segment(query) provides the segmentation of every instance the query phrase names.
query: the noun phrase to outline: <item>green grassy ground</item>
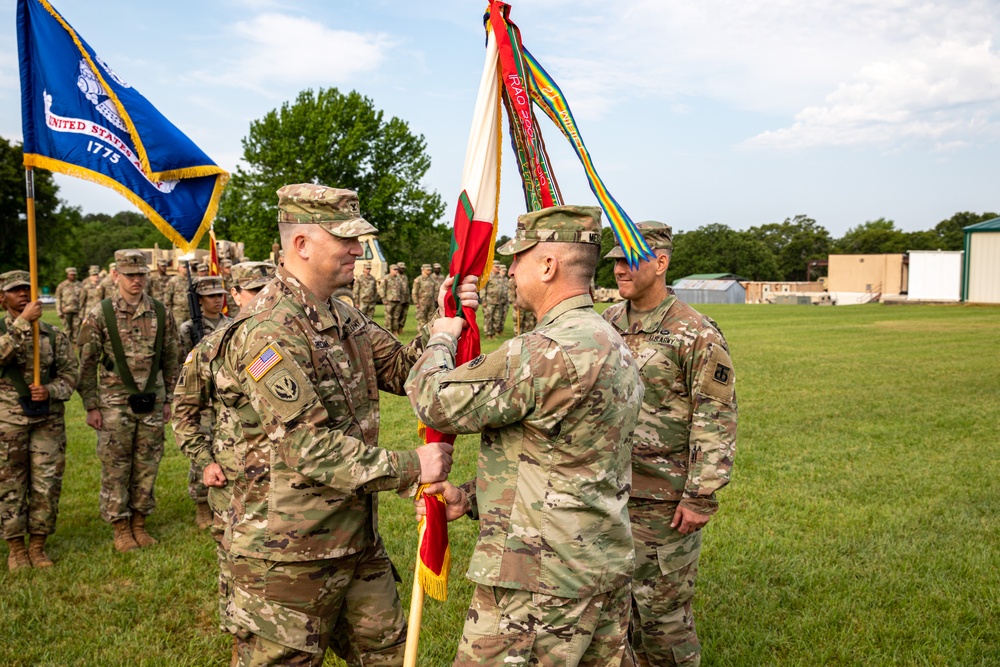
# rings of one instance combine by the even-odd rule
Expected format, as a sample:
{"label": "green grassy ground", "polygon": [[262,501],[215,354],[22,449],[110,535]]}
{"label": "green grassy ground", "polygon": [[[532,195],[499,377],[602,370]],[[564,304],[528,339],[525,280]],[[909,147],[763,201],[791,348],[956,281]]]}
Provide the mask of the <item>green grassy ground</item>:
{"label": "green grassy ground", "polygon": [[[737,370],[741,418],[738,450],[732,485],[721,494],[722,511],[707,527],[695,607],[707,665],[908,665],[991,666],[1000,664],[1000,467],[996,420],[1000,412],[1000,308],[870,306],[831,308],[784,306],[710,306],[703,309],[718,320],[730,341]],[[97,513],[99,465],[78,397],[70,404],[68,464],[58,532],[50,542],[56,568],[13,576],[0,567],[0,663],[4,665],[226,665],[229,642],[215,630],[214,549],[209,535],[194,530],[192,505],[186,494],[186,462],[169,441],[157,486],[159,507],[149,521],[160,545],[124,556],[113,551],[109,530]],[[465,519],[452,524],[453,580],[448,603],[427,602],[419,665],[450,665],[471,589],[463,574],[475,537],[475,525]],[[414,526],[409,503],[387,493],[382,497],[381,523],[388,547],[405,580],[399,591],[408,605],[414,558]],[[384,400],[382,438],[386,447],[407,448],[417,444],[407,401],[389,396]],[[472,476],[477,442],[465,437],[458,442],[454,479]]]}

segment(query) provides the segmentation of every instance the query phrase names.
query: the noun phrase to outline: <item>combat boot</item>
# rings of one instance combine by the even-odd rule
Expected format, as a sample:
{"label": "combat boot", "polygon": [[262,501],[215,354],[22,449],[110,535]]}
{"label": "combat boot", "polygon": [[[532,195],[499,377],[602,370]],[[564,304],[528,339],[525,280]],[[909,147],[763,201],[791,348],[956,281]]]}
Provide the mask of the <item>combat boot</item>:
{"label": "combat boot", "polygon": [[149,535],[144,528],[146,515],[134,513],[131,519],[131,530],[135,540],[140,547],[145,547],[155,545],[158,541]]}
{"label": "combat boot", "polygon": [[54,564],[44,550],[47,535],[31,534],[29,540],[28,552],[31,564],[34,568],[45,568],[52,567]]}
{"label": "combat boot", "polygon": [[32,567],[28,552],[26,549],[23,537],[7,539],[7,543],[9,548],[8,565],[9,570],[13,572],[19,569],[28,568]]}
{"label": "combat boot", "polygon": [[208,503],[196,503],[196,524],[199,530],[203,530],[212,526],[214,520],[213,513]]}
{"label": "combat boot", "polygon": [[139,548],[139,545],[133,536],[131,528],[128,519],[123,519],[113,522],[112,526],[114,531],[114,546],[117,551],[124,553]]}

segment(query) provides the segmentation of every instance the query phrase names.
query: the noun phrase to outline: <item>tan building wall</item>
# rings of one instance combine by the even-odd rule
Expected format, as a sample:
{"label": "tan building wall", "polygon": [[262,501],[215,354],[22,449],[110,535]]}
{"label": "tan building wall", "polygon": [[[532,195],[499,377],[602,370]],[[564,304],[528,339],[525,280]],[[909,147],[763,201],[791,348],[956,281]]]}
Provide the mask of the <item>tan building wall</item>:
{"label": "tan building wall", "polygon": [[872,255],[829,255],[827,288],[831,292],[846,292],[861,293],[870,291],[888,295],[898,295],[907,290],[908,268],[903,254],[876,254]]}
{"label": "tan building wall", "polygon": [[966,301],[972,303],[1000,303],[1000,232],[979,232],[970,234],[969,245],[968,280]]}
{"label": "tan building wall", "polygon": [[740,283],[746,288],[746,304],[752,304],[765,303],[771,295],[803,293],[816,293],[825,291],[824,285],[819,282],[764,281],[749,281]]}

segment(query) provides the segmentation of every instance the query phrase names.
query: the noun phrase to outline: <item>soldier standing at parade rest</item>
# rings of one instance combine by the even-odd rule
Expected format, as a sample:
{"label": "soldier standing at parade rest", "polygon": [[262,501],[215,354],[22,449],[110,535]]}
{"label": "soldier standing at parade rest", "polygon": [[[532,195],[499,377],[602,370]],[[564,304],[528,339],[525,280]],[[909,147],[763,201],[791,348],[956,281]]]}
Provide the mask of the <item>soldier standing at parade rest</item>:
{"label": "soldier standing at parade rest", "polygon": [[640,666],[679,665],[695,667],[700,663],[700,645],[695,629],[691,601],[694,593],[702,536],[700,530],[718,509],[715,493],[728,483],[735,451],[737,416],[734,370],[725,339],[714,322],[678,299],[664,281],[672,251],[672,230],[663,223],[651,221],[637,225],[656,257],[631,271],[620,246],[615,246],[605,257],[615,260],[615,276],[621,296],[627,301],[608,308],[602,316],[623,336],[639,363],[645,394],[633,442],[633,485],[629,506],[636,552],[636,567],[633,585],[633,644]]}
{"label": "soldier standing at parade rest", "polygon": [[[198,470],[202,470],[202,482],[208,489],[208,502],[213,515],[211,532],[217,543],[217,557],[219,565],[219,599],[220,629],[235,635],[238,629],[228,618],[230,580],[226,554],[221,545],[234,485],[237,479],[237,466],[234,447],[237,438],[235,425],[240,415],[228,410],[219,400],[210,363],[218,354],[225,330],[220,328],[205,336],[188,356],[180,371],[173,402],[173,428],[178,446]],[[231,295],[240,308],[246,309],[259,290],[274,276],[275,266],[268,262],[244,262],[233,267]]]}
{"label": "soldier standing at parade rest", "polygon": [[433,263],[432,267],[433,271],[432,276],[435,282],[435,295],[440,291],[440,288],[444,281],[445,277],[442,273],[442,265],[439,263]]}
{"label": "soldier standing at parade rest", "polygon": [[164,447],[164,422],[170,418],[170,398],[164,388],[174,388],[177,375],[177,329],[173,316],[160,302],[152,300],[144,291],[149,269],[145,255],[137,250],[120,250],[115,252],[116,268],[113,273],[118,288],[87,315],[80,333],[81,376],[79,389],[87,414],[86,423],[98,432],[97,452],[102,464],[100,500],[101,517],[113,525],[115,549],[123,552],[157,543],[145,530],[145,520],[155,507],[154,486]]}
{"label": "soldier standing at parade rest", "polygon": [[90,265],[88,272],[88,278],[83,281],[83,294],[81,300],[81,318],[85,317],[90,310],[104,298],[104,291],[99,277],[100,269],[99,265]]}
{"label": "soldier standing at parade rest", "polygon": [[431,274],[432,268],[430,264],[424,264],[421,268],[421,274],[414,279],[411,294],[411,301],[415,304],[417,325],[421,327],[432,319],[437,308],[436,300],[438,288]]}
{"label": "soldier standing at parade rest", "polygon": [[390,268],[390,275],[384,279],[384,290],[383,301],[385,308],[385,317],[386,329],[398,337],[401,333],[404,320],[404,312],[405,302],[408,292],[405,277],[401,276],[398,264],[393,264]]}
{"label": "soldier standing at parade rest", "polygon": [[459,644],[455,665],[555,664],[616,666],[633,664],[627,638],[634,553],[626,505],[631,475],[629,438],[635,426],[643,390],[634,358],[618,334],[595,312],[588,290],[600,256],[600,208],[559,205],[519,216],[515,238],[497,252],[515,257],[510,271],[519,279],[518,305],[536,312],[541,321],[536,331],[505,341],[498,350],[455,368],[456,343],[465,323],[461,318],[436,319],[425,352],[410,372],[406,387],[411,404],[424,424],[447,433],[482,433],[478,478],[460,488],[447,483],[431,485],[427,492],[444,492],[452,521],[467,511],[480,520],[480,534],[467,574],[476,586]]}
{"label": "soldier standing at parade rest", "polygon": [[397,262],[398,273],[397,280],[400,287],[402,298],[402,306],[399,312],[396,335],[398,337],[402,336],[403,330],[405,326],[410,305],[410,285],[406,273],[406,264],[403,262]]}
{"label": "soldier standing at parade rest", "polygon": [[353,296],[356,306],[364,315],[370,319],[374,319],[374,315],[377,296],[377,286],[375,278],[371,276],[371,266],[370,262],[363,262],[363,273],[355,277],[353,289]]}
{"label": "soldier standing at parade rest", "polygon": [[[229,325],[234,320],[222,314],[226,294],[221,277],[216,276],[196,277],[194,284],[202,314],[202,338]],[[208,503],[208,488],[202,480],[202,469],[193,460],[189,468],[188,483],[189,496],[196,506],[196,524],[200,530],[208,528],[212,525],[212,512]],[[191,318],[182,323],[179,330],[178,357],[179,364],[184,362],[199,341],[196,324]],[[211,430],[211,420],[206,426]]]}
{"label": "soldier standing at parade rest", "polygon": [[110,262],[107,273],[101,279],[100,283],[105,299],[116,290],[116,284],[113,277],[113,274],[116,267],[114,262]]}
{"label": "soldier standing at parade rest", "polygon": [[74,266],[65,269],[67,278],[58,285],[55,293],[57,313],[63,325],[63,330],[74,345],[80,329],[80,318],[81,302],[83,298],[83,285],[77,281],[77,270]]}
{"label": "soldier standing at parade rest", "polygon": [[508,288],[508,283],[503,265],[496,263],[486,284],[481,291],[480,298],[483,303],[484,321],[484,332],[487,338],[491,338],[503,332],[503,322],[501,318],[505,312]]}
{"label": "soldier standing at parade rest", "polygon": [[[237,626],[238,665],[321,665],[328,645],[350,665],[401,665],[406,625],[395,586],[394,571],[377,529],[377,491],[413,492],[418,482],[444,480],[451,465],[451,445],[433,442],[411,451],[392,451],[378,447],[379,389],[401,395],[406,374],[423,349],[426,333],[406,346],[351,306],[330,296],[339,288],[349,285],[363,248],[356,237],[378,231],[360,216],[357,195],[352,191],[301,183],[278,190],[279,230],[285,261],[245,314],[226,331],[219,358],[212,360],[219,399],[238,414],[237,431],[240,462],[223,543],[228,552],[232,589],[229,616]],[[464,304],[477,306],[473,276],[463,286]]]}
{"label": "soldier standing at parade rest", "polygon": [[199,277],[205,277],[209,275],[209,267],[207,262],[200,262],[195,264],[196,276]]}
{"label": "soldier standing at parade rest", "polygon": [[171,279],[167,272],[167,263],[159,260],[156,265],[156,271],[149,276],[147,286],[147,294],[156,300],[166,304],[167,300],[167,287]]}
{"label": "soldier standing at parade rest", "polygon": [[[53,564],[44,549],[47,537],[54,532],[65,464],[66,435],[64,419],[64,403],[71,397],[79,379],[79,365],[66,334],[40,321],[39,349],[42,386],[33,384],[34,372],[32,323],[41,317],[42,307],[40,301],[30,302],[30,274],[25,271],[10,271],[0,275],[6,314],[0,322],[0,363],[3,367],[0,376],[0,528],[9,547],[8,566],[11,571],[26,567],[46,568]],[[30,541],[26,552],[24,539],[27,533]]]}
{"label": "soldier standing at parade rest", "polygon": [[163,303],[173,315],[175,322],[183,322],[191,317],[188,300],[189,283],[188,276],[188,264],[182,261],[178,263],[178,273],[168,281],[166,289],[166,298]]}

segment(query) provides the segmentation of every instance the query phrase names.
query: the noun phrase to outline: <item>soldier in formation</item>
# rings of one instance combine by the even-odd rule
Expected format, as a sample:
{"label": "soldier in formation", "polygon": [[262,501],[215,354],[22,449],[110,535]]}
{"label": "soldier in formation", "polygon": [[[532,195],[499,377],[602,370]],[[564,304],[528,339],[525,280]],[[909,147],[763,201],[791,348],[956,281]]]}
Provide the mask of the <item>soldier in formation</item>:
{"label": "soldier in formation", "polygon": [[353,289],[353,296],[356,306],[364,315],[370,319],[374,319],[374,315],[376,303],[378,297],[376,280],[371,274],[371,263],[367,261],[363,263],[363,271],[361,275],[355,277]]}
{"label": "soldier in formation", "polygon": [[88,313],[104,298],[104,289],[101,284],[100,273],[100,267],[97,265],[91,265],[88,270],[88,278],[83,281],[83,294],[81,300],[81,318],[85,318]]}
{"label": "soldier in formation", "polygon": [[148,279],[147,288],[147,293],[154,299],[162,303],[166,304],[167,300],[167,288],[171,278],[167,273],[167,263],[159,260],[156,264],[156,271],[151,273]]}
{"label": "soldier in formation", "polygon": [[480,298],[483,304],[483,329],[487,339],[503,333],[503,317],[505,317],[508,292],[508,281],[504,265],[495,262],[487,283],[481,291]]}
{"label": "soldier in formation", "polygon": [[235,280],[233,276],[233,265],[232,261],[228,259],[221,260],[220,273],[226,292],[225,298],[226,302],[225,314],[234,320],[239,314],[239,304],[233,294],[236,286]]}
{"label": "soldier in formation", "polygon": [[112,294],[116,287],[113,275],[116,267],[114,262],[111,262],[106,273],[102,278],[100,284],[105,298]]}
{"label": "soldier in formation", "polygon": [[516,277],[512,275],[508,277],[508,303],[513,305],[513,326],[515,335],[520,335],[531,331],[535,328],[537,321],[535,315],[530,310],[518,305],[517,298],[517,294]]}
{"label": "soldier in formation", "polygon": [[439,263],[433,263],[432,268],[433,270],[432,277],[435,283],[435,294],[438,292],[446,277],[442,272],[442,265]]}
{"label": "soldier in formation", "polygon": [[634,357],[615,330],[595,312],[588,290],[600,256],[600,208],[559,205],[519,216],[515,238],[497,252],[515,256],[511,272],[522,281],[521,301],[541,319],[536,331],[508,340],[496,351],[455,368],[455,351],[465,322],[460,318],[436,319],[424,354],[410,372],[406,392],[420,420],[445,433],[483,433],[477,480],[462,486],[432,485],[428,492],[442,491],[448,501],[448,518],[455,519],[468,511],[480,520],[480,531],[467,576],[477,584],[461,636],[455,665],[567,664],[614,666],[633,663],[627,638],[634,554],[627,507],[631,470],[630,435],[635,427],[643,391]]}
{"label": "soldier in formation", "polygon": [[426,342],[421,336],[406,346],[332,293],[353,281],[352,257],[361,256],[360,235],[377,232],[360,214],[357,195],[353,192],[304,183],[278,190],[279,228],[285,263],[258,295],[251,310],[226,331],[218,358],[212,360],[219,399],[240,416],[237,446],[242,453],[223,542],[232,579],[231,617],[238,626],[236,662],[241,665],[322,665],[327,645],[351,665],[401,665],[406,626],[395,585],[394,571],[377,528],[377,491],[414,491],[418,483],[445,479],[451,464],[451,446],[434,442],[410,451],[391,451],[378,446],[379,389],[401,395],[407,374]]}
{"label": "soldier in formation", "polygon": [[79,389],[87,414],[86,423],[98,432],[98,455],[102,463],[100,509],[102,519],[112,524],[115,549],[123,552],[157,543],[145,529],[146,518],[155,508],[154,486],[164,446],[164,422],[170,418],[170,398],[164,388],[174,388],[177,375],[177,328],[171,312],[144,293],[149,270],[145,254],[136,250],[120,250],[115,253],[117,289],[88,314],[80,333],[81,376]]}
{"label": "soldier in formation", "polygon": [[197,277],[205,277],[209,275],[209,266],[207,262],[199,262],[194,264],[195,271]]}
{"label": "soldier in formation", "polygon": [[691,603],[694,592],[703,528],[718,509],[715,493],[728,483],[734,456],[737,426],[735,373],[726,341],[715,322],[679,300],[665,282],[672,250],[672,228],[662,223],[650,221],[637,225],[656,257],[631,270],[619,245],[606,255],[616,261],[614,271],[620,294],[626,300],[605,310],[604,317],[625,340],[640,366],[645,395],[633,439],[632,490],[629,505],[636,555],[636,566],[633,584],[633,644],[640,666],[679,665],[696,667],[700,662],[700,644],[696,632]]}
{"label": "soldier in formation", "polygon": [[[178,357],[179,363],[184,363],[185,359],[190,359],[191,352],[203,338],[228,326],[234,320],[222,314],[226,294],[221,276],[207,276],[195,278],[194,288],[197,295],[201,312],[201,329],[200,333],[194,319],[188,319],[182,323],[179,330]],[[203,470],[193,460],[189,468],[188,483],[189,496],[196,506],[196,524],[199,529],[208,529],[212,524],[212,513],[208,503],[209,490],[203,481]],[[211,416],[206,416],[207,421],[205,427],[211,431]]]}
{"label": "soldier in formation", "polygon": [[55,293],[57,313],[63,325],[63,329],[71,342],[75,344],[80,328],[80,321],[81,303],[83,299],[83,285],[77,281],[77,270],[74,266],[65,269],[67,278],[58,285]]}
{"label": "soldier in formation", "polygon": [[[79,364],[68,338],[63,332],[40,321],[42,307],[40,301],[30,302],[30,275],[25,271],[10,271],[0,275],[6,313],[0,324],[0,454],[0,528],[9,547],[8,566],[11,571],[27,567],[44,568],[53,564],[45,550],[46,539],[55,529],[65,463],[66,437],[64,418],[64,404],[71,396],[79,379]],[[34,383],[34,354],[32,324],[39,320],[40,385]]]}
{"label": "soldier in formation", "polygon": [[164,306],[173,314],[175,322],[185,322],[191,315],[188,302],[189,282],[188,276],[189,266],[188,262],[178,262],[178,273],[168,281],[165,294]]}
{"label": "soldier in formation", "polygon": [[415,313],[418,327],[421,327],[432,319],[437,307],[436,299],[438,291],[438,286],[432,275],[432,267],[429,263],[421,266],[421,274],[414,279],[411,292],[411,301],[415,306]]}
{"label": "soldier in formation", "polygon": [[[174,394],[172,422],[177,444],[195,468],[202,470],[202,482],[208,489],[207,499],[213,515],[212,534],[217,543],[217,556],[219,567],[219,609],[221,630],[235,635],[240,629],[228,619],[230,580],[226,552],[222,547],[222,540],[238,471],[234,446],[237,436],[236,422],[239,414],[230,411],[219,401],[210,362],[218,356],[225,329],[219,328],[203,338],[188,356],[180,371]],[[240,308],[247,308],[257,293],[274,276],[275,266],[267,262],[244,262],[232,267],[232,296]]]}
{"label": "soldier in formation", "polygon": [[390,275],[385,278],[383,301],[385,308],[385,317],[386,329],[398,337],[401,336],[405,323],[407,303],[409,292],[408,286],[399,264],[395,264],[390,267]]}

